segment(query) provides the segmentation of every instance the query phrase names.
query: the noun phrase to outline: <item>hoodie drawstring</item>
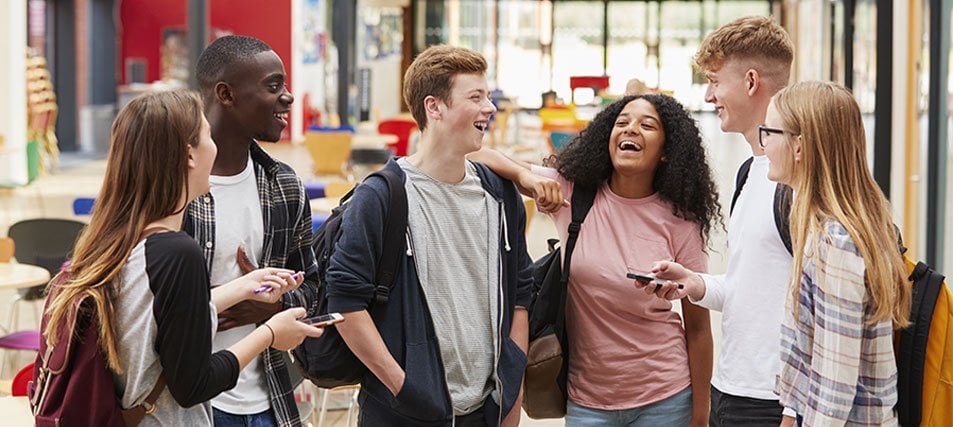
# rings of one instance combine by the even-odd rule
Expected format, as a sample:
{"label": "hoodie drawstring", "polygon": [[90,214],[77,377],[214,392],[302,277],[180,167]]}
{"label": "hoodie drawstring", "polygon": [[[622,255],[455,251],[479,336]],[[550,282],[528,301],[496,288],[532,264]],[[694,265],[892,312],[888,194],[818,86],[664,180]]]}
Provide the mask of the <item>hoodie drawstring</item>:
{"label": "hoodie drawstring", "polygon": [[508,235],[508,229],[506,220],[506,216],[501,202],[501,218],[504,236],[504,240],[505,250],[510,253],[511,250]]}

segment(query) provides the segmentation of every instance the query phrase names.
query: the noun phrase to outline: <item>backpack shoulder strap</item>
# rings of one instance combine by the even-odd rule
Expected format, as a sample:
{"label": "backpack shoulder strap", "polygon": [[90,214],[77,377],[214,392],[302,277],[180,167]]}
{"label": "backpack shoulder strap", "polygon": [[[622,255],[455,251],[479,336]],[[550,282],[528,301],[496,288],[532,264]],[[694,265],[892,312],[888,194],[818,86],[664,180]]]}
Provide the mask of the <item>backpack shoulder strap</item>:
{"label": "backpack shoulder strap", "polygon": [[559,303],[557,312],[555,325],[565,325],[565,308],[567,296],[567,288],[570,269],[571,259],[581,226],[593,204],[597,189],[579,186],[574,186],[573,193],[571,199],[572,218],[568,230],[568,234],[566,243],[563,249],[564,255],[561,271],[559,297]]}
{"label": "backpack shoulder strap", "polygon": [[732,211],[735,205],[749,174],[751,165],[753,161],[754,157],[749,157],[746,161],[742,163],[737,172],[735,183],[735,187],[730,207],[730,212]]}
{"label": "backpack shoulder strap", "polygon": [[581,226],[593,204],[597,189],[579,186],[574,186],[573,193],[571,198],[572,220],[568,227],[568,234],[566,243],[564,247],[564,258],[562,268],[562,273],[561,282],[565,284],[568,280],[571,258],[578,236]]}
{"label": "backpack shoulder strap", "polygon": [[408,212],[407,201],[403,179],[396,173],[387,169],[383,169],[371,174],[371,176],[378,176],[386,180],[390,195],[389,209],[385,218],[382,254],[377,266],[376,279],[375,305],[386,304],[389,299],[390,291],[393,287],[403,252],[402,248],[405,242],[405,236],[408,219]]}
{"label": "backpack shoulder strap", "polygon": [[777,230],[783,243],[789,254],[793,255],[792,243],[790,231],[790,218],[791,206],[793,199],[793,189],[786,185],[779,183],[776,188],[774,199],[774,218]]}

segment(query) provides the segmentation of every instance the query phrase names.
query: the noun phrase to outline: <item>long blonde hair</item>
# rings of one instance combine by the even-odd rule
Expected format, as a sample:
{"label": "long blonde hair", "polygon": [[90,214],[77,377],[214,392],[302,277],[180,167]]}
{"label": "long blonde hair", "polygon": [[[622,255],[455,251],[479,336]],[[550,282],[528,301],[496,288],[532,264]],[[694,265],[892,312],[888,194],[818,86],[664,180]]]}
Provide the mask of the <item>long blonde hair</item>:
{"label": "long blonde hair", "polygon": [[870,323],[891,319],[896,328],[908,326],[912,292],[906,284],[906,271],[897,243],[897,238],[888,203],[872,176],[867,163],[865,132],[859,107],[849,90],[835,83],[825,82],[800,82],[782,90],[775,96],[774,103],[785,130],[800,137],[800,160],[793,169],[795,198],[791,213],[791,230],[794,253],[794,270],[792,286],[796,302],[804,257],[804,247],[809,236],[823,232],[823,221],[827,218],[834,218],[843,225],[859,251],[865,265],[865,282],[874,310]]}
{"label": "long blonde hair", "polygon": [[180,212],[185,207],[181,202],[188,189],[188,146],[198,144],[202,120],[202,105],[196,94],[186,91],[171,91],[147,94],[134,99],[120,111],[112,126],[111,143],[104,180],[89,224],[79,237],[69,264],[62,276],[52,281],[45,338],[49,346],[54,344],[63,319],[74,314],[82,297],[88,295],[92,298],[100,321],[99,344],[113,372],[122,372],[117,347],[113,305],[120,285],[117,279],[132,250],[142,238],[145,227],[152,222]]}

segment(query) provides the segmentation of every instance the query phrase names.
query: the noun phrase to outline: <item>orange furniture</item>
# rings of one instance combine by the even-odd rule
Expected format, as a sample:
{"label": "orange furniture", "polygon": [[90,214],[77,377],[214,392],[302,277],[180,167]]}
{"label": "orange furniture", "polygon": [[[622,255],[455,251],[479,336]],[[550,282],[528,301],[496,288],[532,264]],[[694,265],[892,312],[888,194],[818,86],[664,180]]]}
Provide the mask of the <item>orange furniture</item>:
{"label": "orange furniture", "polygon": [[378,125],[378,132],[381,134],[388,134],[398,136],[398,141],[392,147],[396,156],[408,156],[408,152],[409,142],[411,133],[417,128],[417,123],[412,120],[397,118],[393,118],[380,121]]}

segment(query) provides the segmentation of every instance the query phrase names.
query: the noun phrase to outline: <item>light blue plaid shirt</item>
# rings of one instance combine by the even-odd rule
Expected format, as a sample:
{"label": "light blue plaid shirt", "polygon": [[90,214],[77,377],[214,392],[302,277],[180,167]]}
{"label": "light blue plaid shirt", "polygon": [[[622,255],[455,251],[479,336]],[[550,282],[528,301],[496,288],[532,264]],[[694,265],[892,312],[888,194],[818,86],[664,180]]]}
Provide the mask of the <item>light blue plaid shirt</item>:
{"label": "light blue plaid shirt", "polygon": [[793,310],[793,296],[789,291],[781,334],[781,368],[776,387],[782,405],[793,409],[802,417],[804,426],[858,426],[862,425],[891,426],[899,425],[893,409],[897,402],[897,367],[894,354],[892,321],[887,319],[872,324],[868,322],[874,311],[865,282],[865,263],[853,241],[841,223],[829,219],[815,244],[810,238],[805,246],[804,265],[799,286],[797,319]]}

